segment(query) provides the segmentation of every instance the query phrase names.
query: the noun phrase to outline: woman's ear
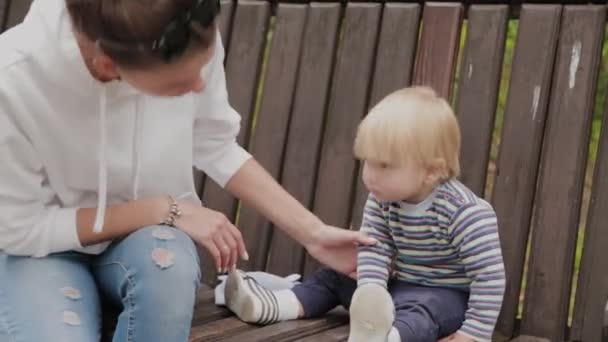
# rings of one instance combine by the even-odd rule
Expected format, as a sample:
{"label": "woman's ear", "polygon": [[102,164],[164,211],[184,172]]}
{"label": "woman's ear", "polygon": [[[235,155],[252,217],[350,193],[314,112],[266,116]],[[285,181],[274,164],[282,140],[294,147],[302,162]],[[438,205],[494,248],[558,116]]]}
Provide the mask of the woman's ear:
{"label": "woman's ear", "polygon": [[120,77],[117,66],[111,58],[99,51],[98,51],[92,61],[92,65],[96,74],[104,81],[110,81],[119,79]]}
{"label": "woman's ear", "polygon": [[427,174],[425,180],[426,183],[430,185],[435,185],[442,181],[446,176],[446,163],[444,159],[439,158],[434,160],[428,165],[427,170]]}

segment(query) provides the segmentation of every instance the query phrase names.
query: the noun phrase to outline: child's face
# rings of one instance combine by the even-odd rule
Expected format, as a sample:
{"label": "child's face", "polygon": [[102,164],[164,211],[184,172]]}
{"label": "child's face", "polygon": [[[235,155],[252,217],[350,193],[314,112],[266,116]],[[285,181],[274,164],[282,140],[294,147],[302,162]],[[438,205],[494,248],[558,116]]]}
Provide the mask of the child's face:
{"label": "child's face", "polygon": [[413,203],[418,203],[422,201],[432,192],[434,185],[427,169],[415,162],[409,162],[402,165],[393,165],[371,161],[365,161],[363,168],[363,181],[368,191],[374,195],[378,200],[387,202],[402,201]]}

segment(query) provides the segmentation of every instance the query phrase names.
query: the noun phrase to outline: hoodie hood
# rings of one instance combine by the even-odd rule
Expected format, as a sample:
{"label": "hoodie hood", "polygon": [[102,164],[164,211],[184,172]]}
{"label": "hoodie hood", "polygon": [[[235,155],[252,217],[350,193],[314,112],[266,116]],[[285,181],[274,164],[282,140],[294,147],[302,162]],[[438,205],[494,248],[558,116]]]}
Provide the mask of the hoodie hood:
{"label": "hoodie hood", "polygon": [[[62,81],[60,86],[69,88],[69,91],[87,96],[98,96],[98,108],[97,113],[99,130],[97,151],[98,165],[98,197],[96,217],[93,230],[100,233],[103,229],[107,199],[108,176],[107,171],[107,103],[109,94],[115,98],[138,95],[137,91],[125,82],[114,82],[102,83],[95,79],[90,73],[83,58],[63,0],[47,0],[34,2],[25,22],[33,28],[47,34],[43,41],[52,42],[57,42],[56,58],[41,59],[40,62],[44,69],[49,71],[50,77]],[[136,109],[136,118],[135,131],[133,132],[134,142],[132,166],[132,199],[137,199],[138,177],[140,162],[138,158],[141,147],[138,143],[141,129],[139,113]],[[56,65],[49,65],[54,61]],[[59,26],[56,22],[59,17]]]}
{"label": "hoodie hood", "polygon": [[189,193],[193,201],[198,201],[192,170],[193,165],[223,187],[251,156],[236,143],[240,127],[240,117],[229,104],[223,65],[224,53],[221,39],[217,39],[216,54],[200,73],[208,86],[202,94],[191,94],[176,98],[151,97],[140,93],[124,82],[100,83],[91,76],[81,56],[63,0],[35,0],[25,22],[0,36],[0,157],[6,167],[0,168],[0,250],[17,255],[43,256],[50,253],[73,250],[89,253],[101,253],[109,243],[84,247],[78,241],[76,218],[78,208],[98,208],[94,228],[98,232],[104,227],[105,207],[145,197],[167,195],[178,197]]}

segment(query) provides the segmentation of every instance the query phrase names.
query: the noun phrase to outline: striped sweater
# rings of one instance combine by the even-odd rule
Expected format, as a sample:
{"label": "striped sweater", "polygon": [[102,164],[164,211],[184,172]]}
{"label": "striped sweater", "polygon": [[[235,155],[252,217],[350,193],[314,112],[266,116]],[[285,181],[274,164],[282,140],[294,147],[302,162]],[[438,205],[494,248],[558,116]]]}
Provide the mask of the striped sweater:
{"label": "striped sweater", "polygon": [[419,285],[451,288],[470,292],[468,307],[463,324],[459,332],[476,341],[490,341],[502,303],[505,285],[505,275],[495,213],[490,205],[455,179],[441,185],[424,201],[415,205],[404,202],[380,202],[372,194],[368,197],[363,217],[362,230],[380,242],[373,247],[360,247],[358,261],[358,284],[374,283],[386,286],[389,276]]}

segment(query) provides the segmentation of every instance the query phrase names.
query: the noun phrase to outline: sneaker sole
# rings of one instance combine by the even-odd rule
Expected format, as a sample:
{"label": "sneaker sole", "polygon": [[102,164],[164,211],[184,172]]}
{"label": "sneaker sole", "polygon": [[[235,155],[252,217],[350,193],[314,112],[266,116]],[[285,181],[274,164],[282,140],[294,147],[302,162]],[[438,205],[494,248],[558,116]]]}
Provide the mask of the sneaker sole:
{"label": "sneaker sole", "polygon": [[366,285],[357,289],[354,293],[350,310],[350,332],[348,342],[386,342],[388,335],[392,328],[394,320],[394,304],[390,295],[385,289],[380,286],[372,285]]}

